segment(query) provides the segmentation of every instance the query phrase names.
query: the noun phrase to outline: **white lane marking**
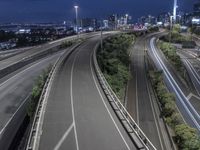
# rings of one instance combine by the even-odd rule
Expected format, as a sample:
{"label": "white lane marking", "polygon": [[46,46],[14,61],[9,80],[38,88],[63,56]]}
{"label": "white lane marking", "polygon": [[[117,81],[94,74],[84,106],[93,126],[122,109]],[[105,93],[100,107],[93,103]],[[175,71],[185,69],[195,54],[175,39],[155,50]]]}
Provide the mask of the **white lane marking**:
{"label": "white lane marking", "polygon": [[59,150],[64,141],[67,137],[71,131],[74,126],[74,124],[73,122],[64,134],[58,143],[55,147],[54,150]]}
{"label": "white lane marking", "polygon": [[[198,129],[200,132],[200,126],[197,121],[194,117],[191,111],[190,109],[189,111],[188,105],[187,107],[185,103],[182,99],[181,95],[183,96],[186,101],[186,102],[190,107],[195,114],[199,119],[199,115],[191,104],[190,101],[189,103],[186,97],[176,82],[173,78],[171,74],[170,74],[168,70],[159,56],[156,51],[154,46],[154,42],[155,38],[152,38],[150,42],[151,49],[154,55],[157,60],[157,61],[164,72],[164,73],[171,85],[179,99],[182,104],[190,117],[195,125]],[[179,92],[177,91],[176,87],[178,88]]]}
{"label": "white lane marking", "polygon": [[2,134],[12,120],[17,113],[25,103],[29,97],[31,95],[28,95],[21,104],[16,111],[8,121],[4,127],[3,127],[1,131],[0,130],[0,136],[3,136],[1,134]]}
{"label": "white lane marking", "polygon": [[149,88],[146,75],[145,76],[145,77],[147,88],[148,93],[149,97],[152,110],[153,114],[154,120],[156,127],[159,138],[160,143],[161,147],[162,150],[164,150],[163,144],[161,139],[161,135],[159,129],[158,125],[159,127],[156,117],[155,108],[153,102],[151,101],[153,101],[151,97]]}
{"label": "white lane marking", "polygon": [[[41,61],[39,61],[39,62],[34,64],[22,71],[16,74],[2,83],[0,84],[0,88],[1,87],[7,83],[8,82],[10,82],[8,81],[13,79],[17,77],[15,76],[19,76],[25,72],[33,67],[37,66],[39,64],[44,62],[48,59],[52,59],[50,58],[55,57],[58,55],[53,55],[55,56],[51,56],[46,58]],[[60,54],[59,55],[63,54],[63,52]]]}
{"label": "white lane marking", "polygon": [[[5,129],[11,121],[16,114],[21,108],[23,106],[27,99],[30,95],[29,94],[18,108],[16,111],[9,120],[4,127],[0,132],[0,136],[2,134]],[[19,73],[14,76],[3,83],[4,85],[5,83],[6,82],[7,82],[13,78],[18,75],[20,75],[24,72],[32,67],[33,67],[39,64],[40,63],[41,63],[47,59],[49,58],[46,58],[46,59],[33,65],[34,66],[31,66],[25,70]],[[0,88],[2,85],[1,83]]]}
{"label": "white lane marking", "polygon": [[139,109],[138,96],[138,86],[137,75],[137,71],[136,74],[136,107],[137,119],[138,127],[140,122],[139,119]]}
{"label": "white lane marking", "polygon": [[102,101],[109,115],[115,126],[123,141],[128,149],[129,150],[131,150],[125,139],[122,134],[115,121],[110,111],[109,110],[109,109],[106,104],[100,90],[95,79],[94,73],[92,68],[92,64],[91,59],[93,58],[91,58],[93,53],[91,53],[90,62],[90,67],[93,79],[96,87],[98,91]]}
{"label": "white lane marking", "polygon": [[200,100],[200,97],[199,97],[196,95],[192,93],[190,93],[187,97],[189,101],[192,97],[194,97],[199,100]]}
{"label": "white lane marking", "polygon": [[76,53],[76,55],[73,61],[71,72],[70,87],[71,102],[72,113],[74,128],[75,139],[76,141],[76,146],[77,150],[79,150],[78,140],[76,128],[75,116],[74,109],[74,104],[73,100],[74,102],[73,97],[73,75],[75,63],[76,59],[78,55]]}
{"label": "white lane marking", "polygon": [[[188,63],[191,63],[187,60],[188,61],[184,60],[185,64],[187,65],[193,76],[195,78],[199,85],[200,85],[200,81],[197,79],[198,73],[197,76],[195,75],[193,71],[196,71],[192,69],[194,68],[192,68],[193,66]],[[199,96],[200,96],[200,94],[197,87],[196,86],[196,85],[192,79],[192,82]],[[188,100],[189,100],[189,99],[188,98]]]}

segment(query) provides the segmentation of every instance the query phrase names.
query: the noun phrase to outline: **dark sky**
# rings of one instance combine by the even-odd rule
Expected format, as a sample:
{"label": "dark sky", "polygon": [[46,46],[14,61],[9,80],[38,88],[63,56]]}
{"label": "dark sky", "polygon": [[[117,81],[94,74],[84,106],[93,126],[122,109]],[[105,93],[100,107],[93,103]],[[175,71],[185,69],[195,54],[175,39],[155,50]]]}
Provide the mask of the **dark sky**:
{"label": "dark sky", "polygon": [[[120,14],[127,13],[133,16],[134,19],[140,16],[149,14],[156,15],[161,12],[172,11],[173,5],[173,0],[75,0],[77,1],[69,0],[0,0],[0,23],[7,22],[46,22],[59,21],[68,20],[74,18],[74,11],[73,6],[77,3],[80,7],[79,12],[81,17],[95,17],[99,18],[104,17],[108,14],[116,13]],[[194,3],[199,0],[178,0],[179,10],[184,11],[191,11]]]}

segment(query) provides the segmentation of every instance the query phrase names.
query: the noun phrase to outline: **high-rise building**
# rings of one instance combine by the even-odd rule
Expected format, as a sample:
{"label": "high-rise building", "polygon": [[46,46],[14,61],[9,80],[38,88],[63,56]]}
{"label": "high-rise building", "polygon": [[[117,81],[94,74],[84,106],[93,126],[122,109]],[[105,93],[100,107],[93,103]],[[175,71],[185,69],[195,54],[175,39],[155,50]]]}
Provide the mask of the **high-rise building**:
{"label": "high-rise building", "polygon": [[200,2],[199,2],[195,4],[194,4],[193,8],[194,12],[200,12]]}

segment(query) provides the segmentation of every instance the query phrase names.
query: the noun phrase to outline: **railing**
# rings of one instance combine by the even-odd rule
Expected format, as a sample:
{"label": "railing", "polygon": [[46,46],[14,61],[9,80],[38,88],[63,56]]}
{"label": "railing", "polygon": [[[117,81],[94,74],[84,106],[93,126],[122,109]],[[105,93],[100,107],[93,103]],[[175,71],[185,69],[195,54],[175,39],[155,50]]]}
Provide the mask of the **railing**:
{"label": "railing", "polygon": [[125,128],[131,139],[137,147],[138,149],[155,150],[157,149],[154,146],[146,136],[136,123],[123,105],[118,98],[108,83],[99,67],[97,60],[96,54],[99,44],[97,44],[93,55],[93,62],[97,77],[104,92],[116,114],[120,120],[122,124]]}
{"label": "railing", "polygon": [[47,98],[49,90],[51,86],[52,81],[54,77],[56,70],[60,63],[62,63],[63,59],[67,58],[73,51],[76,48],[81,44],[79,43],[74,46],[68,51],[63,55],[59,57],[54,65],[51,70],[45,84],[41,95],[37,106],[36,112],[34,116],[34,117],[30,134],[28,141],[26,150],[34,150],[38,149],[39,145],[39,141],[41,133],[42,124],[44,117],[44,113],[46,106],[47,102]]}

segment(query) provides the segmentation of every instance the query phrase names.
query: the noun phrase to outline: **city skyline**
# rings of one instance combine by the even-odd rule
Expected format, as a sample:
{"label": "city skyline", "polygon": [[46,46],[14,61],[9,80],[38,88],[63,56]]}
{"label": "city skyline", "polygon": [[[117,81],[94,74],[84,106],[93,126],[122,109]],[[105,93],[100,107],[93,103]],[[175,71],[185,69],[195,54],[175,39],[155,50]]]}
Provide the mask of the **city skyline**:
{"label": "city skyline", "polygon": [[[114,0],[107,1],[105,0],[99,1],[85,0],[84,2],[79,0],[75,2],[73,1],[60,0],[59,3],[52,0],[34,0],[36,1],[30,0],[14,0],[16,1],[8,0],[0,0],[0,22],[2,23],[15,22],[22,23],[45,22],[54,22],[67,20],[71,20],[75,18],[75,15],[73,5],[79,5],[79,18],[89,17],[98,18],[103,18],[109,15],[114,13],[123,14],[129,13],[135,20],[142,15],[146,15],[150,14],[153,15],[157,15],[163,12],[173,12],[173,0],[169,1],[161,2],[158,0],[152,0],[150,4],[146,5],[146,0],[135,1],[125,0],[114,1]],[[178,1],[178,7],[179,5],[178,11],[190,12],[193,8],[193,4],[199,0],[185,0],[183,1]]]}

